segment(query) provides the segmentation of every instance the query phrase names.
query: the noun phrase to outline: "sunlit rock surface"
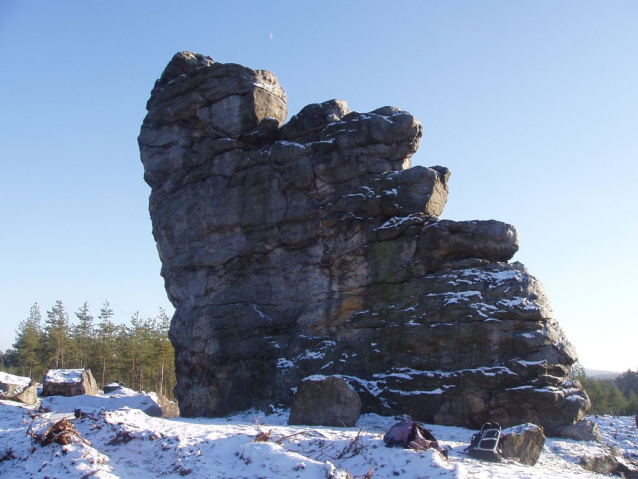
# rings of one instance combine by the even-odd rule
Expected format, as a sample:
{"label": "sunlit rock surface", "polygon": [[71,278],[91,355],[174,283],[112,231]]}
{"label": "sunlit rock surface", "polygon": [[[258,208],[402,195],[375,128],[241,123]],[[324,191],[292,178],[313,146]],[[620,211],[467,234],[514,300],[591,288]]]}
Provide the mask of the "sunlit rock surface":
{"label": "sunlit rock surface", "polygon": [[150,211],[168,296],[176,308],[169,335],[176,350],[177,387],[175,391],[183,416],[217,416],[252,407],[289,406],[302,379],[313,374],[339,375],[361,395],[363,411],[384,414],[408,413],[415,419],[449,425],[478,426],[490,419],[506,426],[530,422],[543,425],[547,434],[580,418],[589,401],[580,388],[565,379],[577,355],[554,319],[543,286],[519,263],[508,263],[519,247],[516,228],[497,221],[452,221],[439,219],[446,203],[450,171],[440,166],[410,168],[410,159],[418,147],[423,127],[409,112],[385,106],[368,113],[351,112],[344,101],[332,100],[307,106],[287,123],[286,94],[271,72],[215,62],[211,58],[184,51],[173,58],[153,89],[139,139],[146,180],[151,187]]}

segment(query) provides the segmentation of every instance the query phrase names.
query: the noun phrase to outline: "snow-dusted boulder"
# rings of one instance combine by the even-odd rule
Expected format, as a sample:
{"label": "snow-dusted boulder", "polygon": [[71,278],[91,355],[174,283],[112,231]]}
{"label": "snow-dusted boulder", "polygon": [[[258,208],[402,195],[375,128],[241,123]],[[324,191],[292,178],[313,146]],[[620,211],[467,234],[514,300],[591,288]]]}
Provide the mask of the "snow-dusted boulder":
{"label": "snow-dusted boulder", "polygon": [[89,369],[50,369],[44,377],[42,397],[55,396],[61,396],[96,395],[98,391],[97,385]]}
{"label": "snow-dusted boulder", "polygon": [[42,402],[42,409],[47,412],[66,413],[74,413],[78,408],[82,413],[91,414],[99,413],[101,411],[114,411],[126,407],[133,409],[138,409],[150,416],[157,417],[162,417],[161,409],[157,402],[149,395],[140,395],[134,396],[108,397],[82,395],[70,397],[60,396],[54,396],[46,397]]}
{"label": "snow-dusted boulder", "polygon": [[29,378],[9,374],[4,372],[0,372],[0,399],[10,400],[30,405],[35,403],[37,400],[37,394],[36,383]]}
{"label": "snow-dusted boulder", "polygon": [[104,393],[110,393],[115,391],[120,388],[124,387],[124,384],[118,381],[105,385],[103,389]]}
{"label": "snow-dusted boulder", "polygon": [[107,390],[107,387],[104,388],[104,393],[98,396],[105,397],[112,397],[110,398],[123,397],[136,396],[140,394],[139,392],[121,385],[118,388]]}
{"label": "snow-dusted boulder", "polygon": [[580,420],[574,424],[564,427],[560,432],[559,436],[566,438],[581,441],[601,441],[601,436],[600,429],[596,423],[590,420]]}
{"label": "snow-dusted boulder", "polygon": [[170,418],[179,416],[179,411],[176,404],[164,397],[155,393],[139,393],[127,388],[121,388],[110,393],[96,396],[83,395],[70,397],[60,396],[54,396],[46,397],[42,402],[42,409],[47,412],[64,413],[75,413],[78,409],[84,414],[94,414],[103,411],[113,411],[123,408],[137,409],[152,417]]}

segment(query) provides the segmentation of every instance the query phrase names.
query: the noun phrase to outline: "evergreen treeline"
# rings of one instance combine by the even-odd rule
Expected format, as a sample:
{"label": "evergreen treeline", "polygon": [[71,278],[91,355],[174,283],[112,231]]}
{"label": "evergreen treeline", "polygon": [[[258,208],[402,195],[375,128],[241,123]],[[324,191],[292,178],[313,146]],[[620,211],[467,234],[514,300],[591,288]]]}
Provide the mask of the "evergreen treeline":
{"label": "evergreen treeline", "polygon": [[573,371],[572,378],[579,380],[590,399],[592,406],[588,413],[593,415],[604,414],[625,416],[623,415],[636,415],[638,412],[638,370],[633,372],[630,368],[615,379],[596,379],[587,376],[584,370],[581,366],[577,366]]}
{"label": "evergreen treeline", "polygon": [[90,369],[99,387],[115,381],[121,381],[128,387],[141,391],[156,391],[172,399],[175,382],[174,350],[168,338],[170,320],[162,308],[156,317],[144,319],[136,312],[130,320],[130,325],[116,324],[112,321],[113,312],[106,300],[96,319],[90,314],[89,306],[86,302],[74,313],[75,321],[71,321],[62,301],[57,301],[43,320],[38,303],[32,305],[28,319],[19,323],[13,348],[0,353],[0,365],[4,371],[42,381],[43,376],[49,369],[76,368]]}

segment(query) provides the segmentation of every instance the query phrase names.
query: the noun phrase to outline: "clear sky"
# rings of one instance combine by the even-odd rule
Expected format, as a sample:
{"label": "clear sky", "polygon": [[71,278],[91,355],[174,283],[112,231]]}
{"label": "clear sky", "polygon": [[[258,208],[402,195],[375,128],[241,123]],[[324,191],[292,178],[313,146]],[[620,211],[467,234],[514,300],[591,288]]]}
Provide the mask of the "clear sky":
{"label": "clear sky", "polygon": [[638,2],[634,1],[274,1],[0,1],[0,250],[3,254],[0,281],[0,351],[11,346],[18,322],[26,318],[33,303],[38,302],[44,314],[59,298],[72,313],[87,300],[95,317],[105,299],[111,303],[117,322],[126,322],[137,309],[143,317],[155,315],[160,307],[173,311],[165,295],[147,207],[150,188],[145,184],[136,141],[151,88],[174,53],[185,50],[211,55],[214,59],[273,71],[288,94],[289,117],[307,104],[334,98],[347,100],[351,110],[368,111],[389,104],[412,112],[424,125],[424,136],[412,164],[447,166],[453,172],[444,219],[498,219],[517,226],[522,246],[516,257],[546,286],[556,316],[587,368],[617,370],[638,369],[638,327],[636,307],[638,260],[634,250],[637,235],[638,125]]}

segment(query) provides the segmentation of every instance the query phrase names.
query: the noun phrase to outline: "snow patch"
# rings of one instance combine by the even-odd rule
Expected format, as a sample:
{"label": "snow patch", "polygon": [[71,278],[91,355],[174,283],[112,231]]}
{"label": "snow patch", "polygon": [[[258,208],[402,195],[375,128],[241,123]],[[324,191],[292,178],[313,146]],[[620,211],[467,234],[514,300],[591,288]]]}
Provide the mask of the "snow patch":
{"label": "snow patch", "polygon": [[0,372],[0,382],[7,384],[14,384],[24,388],[30,385],[31,379],[27,377],[18,376],[10,374],[4,372]]}
{"label": "snow patch", "polygon": [[82,380],[82,375],[85,370],[83,369],[53,369],[48,371],[44,378],[44,382],[59,383],[80,383]]}

